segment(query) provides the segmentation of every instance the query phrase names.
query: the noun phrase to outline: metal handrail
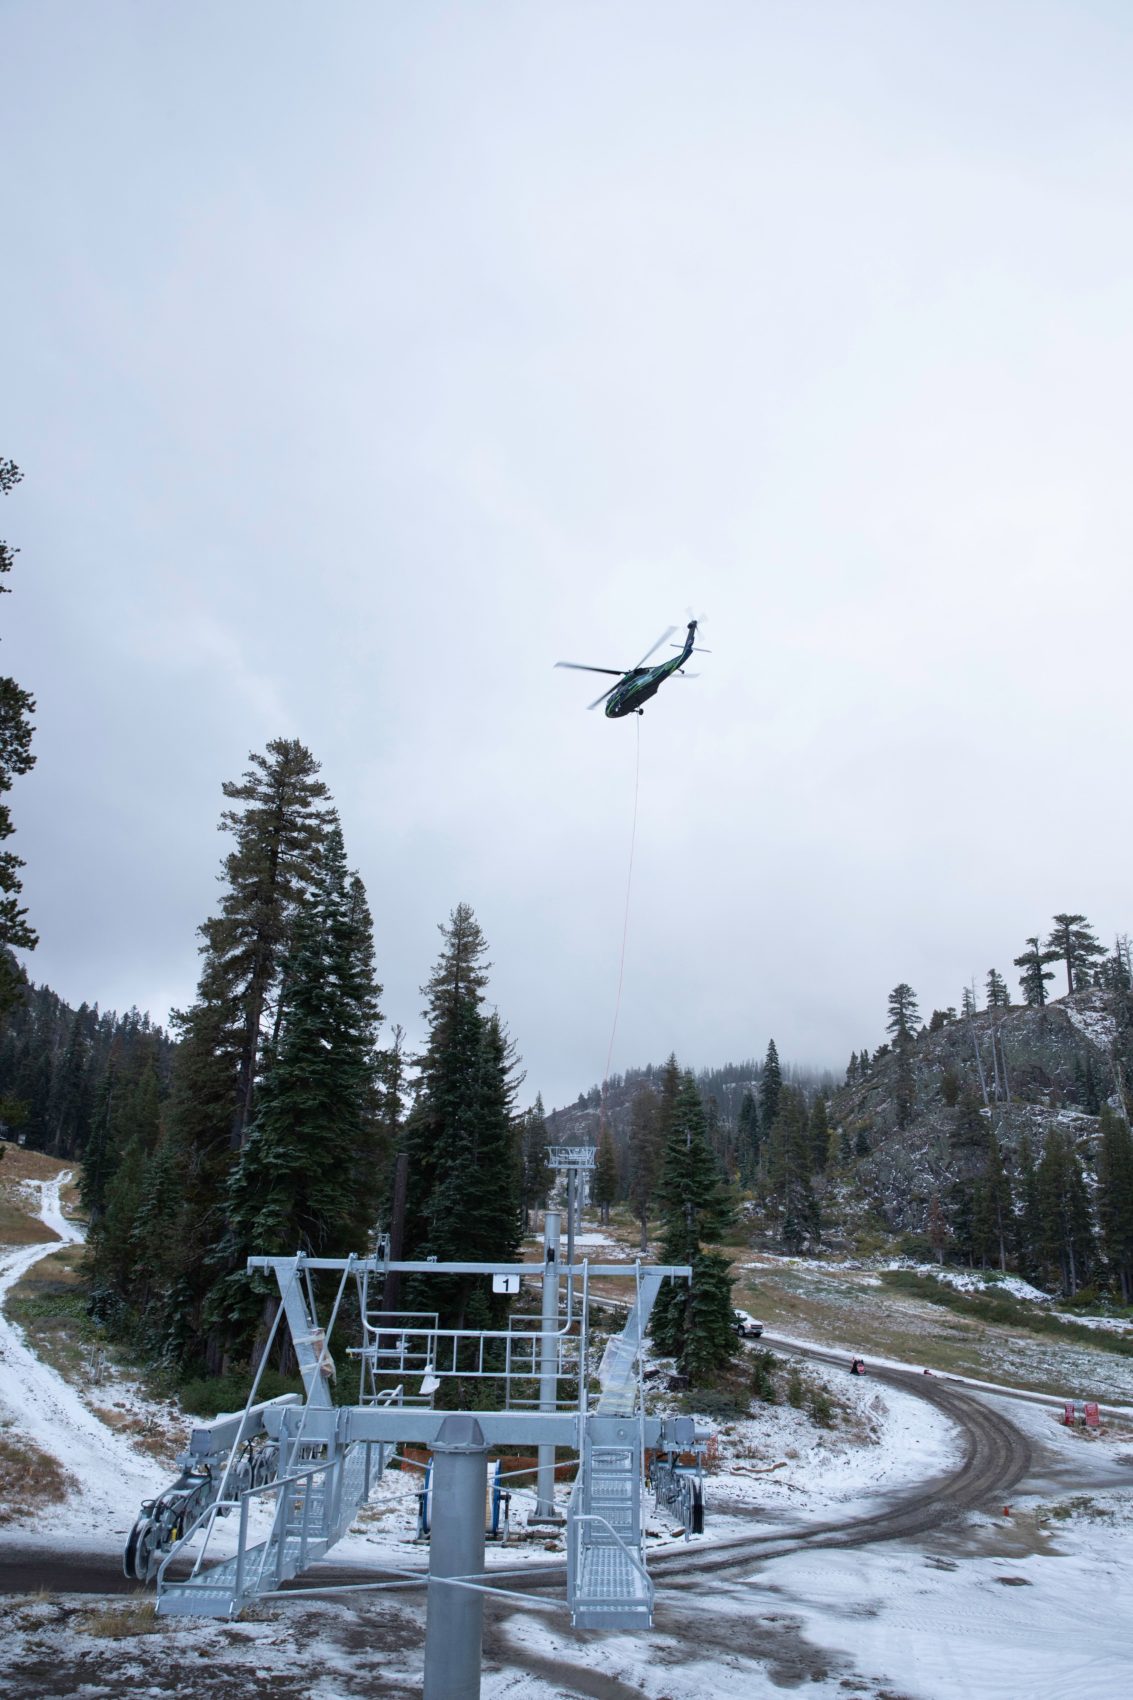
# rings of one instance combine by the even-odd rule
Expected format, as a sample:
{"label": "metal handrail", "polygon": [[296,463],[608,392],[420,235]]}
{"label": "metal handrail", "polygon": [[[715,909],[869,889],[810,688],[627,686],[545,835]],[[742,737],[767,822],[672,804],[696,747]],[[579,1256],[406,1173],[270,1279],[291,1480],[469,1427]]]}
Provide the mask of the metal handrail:
{"label": "metal handrail", "polygon": [[[292,1486],[305,1478],[336,1467],[325,1461],[287,1476],[243,1489],[236,1499],[217,1499],[210,1502],[169,1551],[160,1565],[155,1578],[158,1589],[161,1588],[166,1568],[179,1551],[190,1542],[206,1520],[215,1521],[222,1511],[237,1509],[242,1511],[241,1538],[246,1531],[246,1521],[242,1509],[245,1504],[254,1498]],[[186,1581],[191,1582],[200,1572],[200,1565],[207,1549],[207,1539]],[[275,1532],[274,1524],[277,1519],[273,1517],[273,1528],[267,1539],[269,1544]],[[240,1551],[240,1541],[238,1541],[237,1557]]]}
{"label": "metal handrail", "polygon": [[581,1532],[578,1526],[584,1523],[596,1523],[601,1525],[612,1535],[615,1542],[625,1555],[633,1568],[645,1583],[651,1601],[655,1595],[655,1587],[643,1562],[626,1543],[605,1517],[595,1513],[574,1513],[571,1518],[572,1528],[572,1544],[575,1538],[574,1530],[579,1530],[579,1541],[581,1545]]}

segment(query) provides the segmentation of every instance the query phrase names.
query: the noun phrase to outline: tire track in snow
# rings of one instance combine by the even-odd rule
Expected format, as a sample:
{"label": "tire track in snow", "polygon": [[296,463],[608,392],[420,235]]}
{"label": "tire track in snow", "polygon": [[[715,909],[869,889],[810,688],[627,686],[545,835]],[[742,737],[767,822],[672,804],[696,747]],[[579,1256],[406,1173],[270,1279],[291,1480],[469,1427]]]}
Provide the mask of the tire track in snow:
{"label": "tire track in snow", "polygon": [[150,1496],[162,1477],[161,1466],[104,1423],[85,1403],[76,1389],[29,1347],[22,1330],[4,1314],[4,1300],[10,1291],[35,1264],[66,1245],[81,1244],[85,1233],[63,1214],[60,1193],[72,1174],[66,1170],[53,1180],[37,1183],[42,1191],[38,1217],[59,1236],[60,1240],[0,1251],[0,1409],[18,1433],[59,1461],[74,1482],[74,1492],[65,1504],[46,1507],[35,1536],[47,1543],[62,1535],[72,1544],[78,1532],[100,1545],[110,1536],[113,1544],[129,1530],[142,1498]]}

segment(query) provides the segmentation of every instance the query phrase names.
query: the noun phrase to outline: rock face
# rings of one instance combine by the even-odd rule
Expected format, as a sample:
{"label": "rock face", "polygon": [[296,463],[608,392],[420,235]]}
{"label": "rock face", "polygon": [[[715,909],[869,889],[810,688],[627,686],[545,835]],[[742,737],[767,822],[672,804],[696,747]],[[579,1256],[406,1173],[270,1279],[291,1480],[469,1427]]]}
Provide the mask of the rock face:
{"label": "rock face", "polygon": [[1057,1127],[1070,1136],[1089,1176],[1093,1171],[1100,1105],[1107,1102],[1124,1113],[1126,1040],[1112,995],[1093,988],[1039,1008],[1018,1006],[986,1011],[923,1031],[905,1052],[906,1081],[911,1074],[912,1094],[905,1126],[899,1126],[902,1058],[886,1048],[873,1060],[865,1077],[851,1080],[834,1095],[830,1117],[858,1154],[853,1181],[877,1216],[891,1231],[924,1230],[932,1195],[944,1195],[954,1182],[968,1178],[982,1163],[956,1134],[965,1107],[994,1130],[1009,1168],[1014,1168],[1024,1137],[1037,1159],[1049,1129]]}

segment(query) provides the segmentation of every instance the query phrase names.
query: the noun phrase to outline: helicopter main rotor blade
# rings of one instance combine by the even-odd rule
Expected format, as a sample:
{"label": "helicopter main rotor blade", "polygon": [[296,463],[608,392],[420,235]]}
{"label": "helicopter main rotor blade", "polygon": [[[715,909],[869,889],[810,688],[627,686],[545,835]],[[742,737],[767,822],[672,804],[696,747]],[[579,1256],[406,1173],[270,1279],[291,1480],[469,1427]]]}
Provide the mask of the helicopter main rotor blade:
{"label": "helicopter main rotor blade", "polygon": [[618,677],[623,677],[623,670],[603,668],[560,661],[553,665],[558,668],[562,668],[595,672]]}
{"label": "helicopter main rotor blade", "polygon": [[611,687],[592,703],[586,706],[590,710],[594,709],[606,700],[617,689],[617,685]]}
{"label": "helicopter main rotor blade", "polygon": [[637,664],[638,669],[644,665],[645,661],[663,644],[673,635],[677,628],[674,626],[670,626],[661,635],[651,647],[647,650],[645,654]]}

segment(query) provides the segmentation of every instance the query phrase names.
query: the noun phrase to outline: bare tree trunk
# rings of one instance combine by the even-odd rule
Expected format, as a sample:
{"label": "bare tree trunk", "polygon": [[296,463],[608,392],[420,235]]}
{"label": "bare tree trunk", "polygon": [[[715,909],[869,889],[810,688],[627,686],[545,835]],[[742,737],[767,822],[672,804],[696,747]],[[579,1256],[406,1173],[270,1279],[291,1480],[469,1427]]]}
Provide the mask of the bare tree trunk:
{"label": "bare tree trunk", "polygon": [[979,1079],[985,1108],[990,1109],[990,1101],[987,1088],[987,1083],[981,1054],[974,1028],[969,1017],[969,1025],[976,1058]]}

